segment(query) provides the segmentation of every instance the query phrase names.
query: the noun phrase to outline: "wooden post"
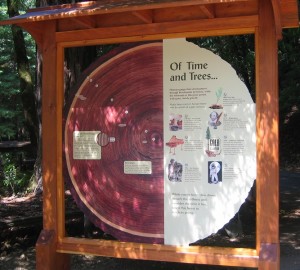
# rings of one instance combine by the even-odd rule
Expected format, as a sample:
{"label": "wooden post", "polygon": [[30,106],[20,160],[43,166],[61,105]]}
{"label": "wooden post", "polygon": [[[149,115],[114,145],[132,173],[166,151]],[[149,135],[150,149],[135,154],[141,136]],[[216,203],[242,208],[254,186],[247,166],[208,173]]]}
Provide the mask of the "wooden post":
{"label": "wooden post", "polygon": [[54,230],[46,230],[44,229],[40,234],[38,240],[36,244],[36,269],[39,270],[51,270],[55,269],[58,270],[69,269],[69,258],[68,254],[58,253],[56,252],[57,244],[57,237]]}
{"label": "wooden post", "polygon": [[275,24],[275,20],[272,7],[271,0],[259,1],[259,23],[256,35],[256,87],[257,121],[257,250],[259,254],[259,270],[279,270],[280,253],[279,248],[279,168],[278,145],[278,75],[277,44]]}
{"label": "wooden post", "polygon": [[56,25],[55,21],[49,21],[45,25],[42,45],[43,63],[42,98],[42,131],[43,135],[42,150],[43,189],[43,229],[36,245],[36,254],[37,260],[36,269],[50,270],[69,269],[69,255],[65,254],[60,254],[56,252],[57,240],[57,230],[58,226],[57,221],[57,163],[58,147],[61,134],[58,134],[57,115],[57,109],[61,110],[57,104],[57,97],[59,96],[57,88],[57,74],[56,70],[57,48],[55,38]]}

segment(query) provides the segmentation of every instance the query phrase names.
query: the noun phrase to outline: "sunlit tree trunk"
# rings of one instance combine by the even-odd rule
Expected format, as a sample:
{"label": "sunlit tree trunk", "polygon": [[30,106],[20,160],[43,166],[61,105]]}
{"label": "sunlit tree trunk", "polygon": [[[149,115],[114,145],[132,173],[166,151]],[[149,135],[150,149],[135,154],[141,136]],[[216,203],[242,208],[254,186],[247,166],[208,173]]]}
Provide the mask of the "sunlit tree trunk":
{"label": "sunlit tree trunk", "polygon": [[[20,88],[23,108],[24,112],[26,128],[29,134],[31,144],[30,151],[30,158],[37,158],[34,166],[33,181],[34,183],[38,183],[38,181],[41,177],[41,165],[39,156],[40,134],[40,129],[39,125],[37,105],[36,101],[35,89],[32,76],[30,70],[30,66],[27,54],[24,36],[22,29],[16,25],[12,25],[12,33],[14,45],[14,49],[17,66],[20,82]],[[9,17],[13,17],[19,15],[18,0],[7,0],[7,4],[8,12]]]}
{"label": "sunlit tree trunk", "polygon": [[[38,141],[39,136],[37,115],[35,94],[34,93],[34,86],[32,78],[30,71],[30,67],[27,55],[24,37],[22,29],[15,25],[12,25],[12,31],[14,46],[15,55],[17,66],[20,82],[20,88],[23,106],[27,130],[28,130],[32,147],[33,152],[36,152]],[[7,0],[7,4],[9,17],[11,17],[19,15],[18,6],[18,0]]]}

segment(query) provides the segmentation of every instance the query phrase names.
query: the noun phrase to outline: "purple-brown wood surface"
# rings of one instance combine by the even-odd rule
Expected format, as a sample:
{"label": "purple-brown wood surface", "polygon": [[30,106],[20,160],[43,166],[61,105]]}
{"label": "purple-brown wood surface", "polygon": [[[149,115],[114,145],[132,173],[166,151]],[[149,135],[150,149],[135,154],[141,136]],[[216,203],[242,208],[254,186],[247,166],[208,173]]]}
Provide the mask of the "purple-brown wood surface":
{"label": "purple-brown wood surface", "polygon": [[[66,173],[65,177],[71,184],[72,194],[81,209],[101,229],[122,241],[157,243],[163,243],[164,218],[163,139],[163,111],[162,42],[140,44],[122,51],[118,49],[99,59],[95,69],[87,76],[76,90],[66,111],[66,118],[64,140],[64,152],[66,159]],[[98,143],[101,147],[101,159],[96,160],[80,159],[73,159],[73,131],[102,131],[98,138]],[[124,174],[124,161],[150,161],[152,165],[152,174]],[[113,137],[115,141],[109,142],[109,137]]]}

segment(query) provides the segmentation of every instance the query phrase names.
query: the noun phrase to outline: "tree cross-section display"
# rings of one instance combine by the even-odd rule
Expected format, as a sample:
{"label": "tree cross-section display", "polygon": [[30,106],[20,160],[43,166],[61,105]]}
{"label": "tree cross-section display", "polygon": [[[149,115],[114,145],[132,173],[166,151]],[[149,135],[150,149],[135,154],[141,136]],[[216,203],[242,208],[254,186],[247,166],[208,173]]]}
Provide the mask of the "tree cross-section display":
{"label": "tree cross-section display", "polygon": [[[297,0],[160,0],[142,1],[106,0],[108,1],[86,1],[81,3],[46,7],[30,10],[25,14],[0,22],[0,25],[18,24],[33,36],[43,59],[42,107],[43,149],[42,165],[43,169],[43,228],[37,243],[37,269],[69,269],[69,253],[80,254],[90,254],[114,257],[204,264],[223,265],[258,268],[260,270],[278,270],[280,258],[279,243],[279,166],[278,143],[278,73],[277,46],[283,28],[299,27]],[[63,137],[64,57],[65,49],[71,47],[159,40],[176,38],[202,37],[241,34],[255,34],[256,82],[256,155],[257,159],[256,248],[192,247],[172,246],[168,245],[71,238],[66,235],[65,224],[63,162]],[[77,142],[76,158],[88,157],[87,152],[82,155],[82,136],[90,139],[91,134],[74,132],[74,137]],[[104,153],[103,145],[109,142],[108,146],[118,141],[108,134],[97,133],[97,139]],[[135,164],[129,160],[126,164],[126,171],[131,173],[141,167],[146,172],[150,172],[149,163]],[[213,155],[217,154],[217,141],[212,141],[207,152]],[[213,139],[212,129],[203,131],[205,139]],[[170,137],[170,146],[180,142]],[[211,163],[216,172],[221,168],[215,163]],[[176,114],[176,121],[180,124],[180,115]],[[181,150],[182,144],[171,150]],[[219,178],[212,176],[214,182]],[[223,113],[218,121],[222,122]]]}

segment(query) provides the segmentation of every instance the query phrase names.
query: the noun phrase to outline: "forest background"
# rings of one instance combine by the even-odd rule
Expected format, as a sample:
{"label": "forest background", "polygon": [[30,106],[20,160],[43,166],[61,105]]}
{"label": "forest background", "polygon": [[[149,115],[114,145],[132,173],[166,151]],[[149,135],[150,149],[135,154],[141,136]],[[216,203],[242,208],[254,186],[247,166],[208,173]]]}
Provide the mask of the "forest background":
{"label": "forest background", "polygon": [[[39,192],[42,180],[41,175],[41,109],[42,103],[41,98],[41,58],[36,49],[35,43],[29,34],[15,26],[0,27],[0,196],[24,195],[26,193]],[[279,71],[280,157],[280,167],[287,170],[300,170],[300,130],[298,126],[300,122],[300,28],[283,30],[283,38],[279,43],[278,55]],[[191,41],[214,52],[231,64],[250,91],[251,95],[255,100],[255,62],[254,35],[233,36],[192,39]],[[96,59],[117,45],[109,45],[66,49],[65,55],[65,98],[68,99],[68,94],[78,79],[83,70],[87,67]],[[23,13],[29,8],[58,4],[81,2],[84,1],[24,0],[0,0],[0,20],[15,16]]]}

